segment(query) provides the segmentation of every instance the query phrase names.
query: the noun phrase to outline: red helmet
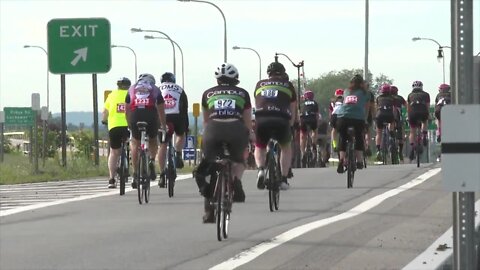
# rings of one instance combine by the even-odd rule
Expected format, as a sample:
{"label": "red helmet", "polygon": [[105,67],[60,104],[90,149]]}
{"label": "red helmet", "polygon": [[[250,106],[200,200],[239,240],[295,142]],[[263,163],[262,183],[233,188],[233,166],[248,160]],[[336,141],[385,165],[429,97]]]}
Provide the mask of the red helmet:
{"label": "red helmet", "polygon": [[441,84],[439,87],[439,92],[449,92],[450,90],[450,85],[446,84]]}
{"label": "red helmet", "polygon": [[335,91],[335,95],[336,97],[343,96],[344,92],[344,90],[342,89],[336,89]]}
{"label": "red helmet", "polygon": [[384,84],[380,87],[379,92],[381,94],[387,94],[391,93],[391,86],[388,84]]}
{"label": "red helmet", "polygon": [[308,90],[306,92],[305,90],[304,96],[303,94],[305,100],[313,100],[314,98],[314,93],[312,91]]}
{"label": "red helmet", "polygon": [[390,89],[391,94],[395,94],[394,95],[398,94],[398,88],[397,87],[392,85]]}

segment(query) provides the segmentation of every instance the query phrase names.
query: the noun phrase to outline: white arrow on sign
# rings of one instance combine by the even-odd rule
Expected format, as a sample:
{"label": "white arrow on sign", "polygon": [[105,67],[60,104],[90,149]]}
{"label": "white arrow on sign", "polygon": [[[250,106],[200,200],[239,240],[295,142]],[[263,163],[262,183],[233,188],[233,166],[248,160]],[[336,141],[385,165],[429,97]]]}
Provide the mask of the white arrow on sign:
{"label": "white arrow on sign", "polygon": [[81,59],[85,62],[87,58],[87,55],[88,47],[84,47],[84,48],[79,49],[73,52],[77,55],[76,56],[71,62],[71,65],[76,66],[77,64],[80,60]]}

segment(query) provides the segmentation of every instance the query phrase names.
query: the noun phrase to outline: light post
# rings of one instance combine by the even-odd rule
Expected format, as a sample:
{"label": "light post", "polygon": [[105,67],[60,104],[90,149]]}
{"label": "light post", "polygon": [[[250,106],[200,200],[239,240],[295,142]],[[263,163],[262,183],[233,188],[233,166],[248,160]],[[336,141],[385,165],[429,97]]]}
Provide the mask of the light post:
{"label": "light post", "polygon": [[131,47],[120,45],[111,45],[111,48],[125,48],[129,50],[133,53],[134,57],[135,73],[135,77],[133,81],[137,80],[138,79],[137,76],[137,56],[135,52]]}
{"label": "light post", "polygon": [[303,60],[297,64],[294,63],[286,54],[280,53],[275,53],[275,61],[278,62],[278,55],[281,55],[285,57],[291,62],[293,66],[297,68],[297,73],[298,79],[297,83],[298,87],[297,92],[297,97],[298,109],[300,112],[300,92],[301,84],[300,80],[301,74],[300,67],[301,69],[304,65],[304,61]]}
{"label": "light post", "polygon": [[429,38],[414,37],[413,39],[412,37],[412,41],[427,40],[431,41],[437,44],[439,48],[438,51],[437,59],[438,61],[442,60],[443,70],[443,83],[445,83],[445,62],[444,57],[443,48],[452,48],[449,46],[442,46],[440,43],[433,39]]}
{"label": "light post", "polygon": [[245,47],[234,46],[232,49],[234,50],[243,49],[253,51],[257,55],[259,62],[259,80],[261,80],[262,68],[261,62],[261,57],[259,53],[254,49],[253,48]]}
{"label": "light post", "polygon": [[184,2],[192,2],[205,3],[214,6],[221,14],[223,18],[224,24],[224,61],[226,64],[227,60],[227,27],[226,18],[223,12],[218,6],[213,3],[207,1],[197,0],[179,0],[177,1]]}
{"label": "light post", "polygon": [[173,72],[176,76],[176,61],[175,50],[175,46],[173,41],[166,33],[156,30],[145,30],[138,28],[131,28],[131,32],[133,33],[146,32],[154,33],[158,33],[165,36],[171,43],[173,52]]}
{"label": "light post", "polygon": [[[177,47],[179,49],[181,56],[182,68],[181,73],[182,71],[182,88],[184,88],[184,58],[183,51],[179,45],[178,44],[178,43],[173,40],[171,40]],[[149,35],[145,35],[144,37],[146,40],[151,39],[159,39],[168,40],[168,38],[164,37],[153,36]]]}
{"label": "light post", "polygon": [[47,82],[46,80],[47,102],[47,108],[49,111],[49,75],[48,58],[48,53],[43,47],[34,45],[25,45],[22,47],[27,48],[36,48],[40,49],[44,52],[47,57],[47,65],[46,78]]}

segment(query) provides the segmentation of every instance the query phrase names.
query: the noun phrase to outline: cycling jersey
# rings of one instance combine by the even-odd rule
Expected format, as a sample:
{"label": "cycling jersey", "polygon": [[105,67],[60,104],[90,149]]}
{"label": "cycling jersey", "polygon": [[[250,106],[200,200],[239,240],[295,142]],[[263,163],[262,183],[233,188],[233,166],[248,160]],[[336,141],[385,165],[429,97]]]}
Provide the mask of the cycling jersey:
{"label": "cycling jersey", "polygon": [[293,113],[290,108],[291,103],[296,101],[296,96],[295,89],[291,82],[281,77],[271,77],[270,79],[262,80],[257,83],[255,92],[254,93],[256,109],[256,117],[263,116],[276,116],[291,119]]}
{"label": "cycling jersey", "polygon": [[164,101],[160,91],[158,87],[151,83],[146,81],[138,81],[137,83],[131,86],[126,97],[126,103],[129,104],[131,112],[137,109],[155,109],[157,104],[162,104]]}
{"label": "cycling jersey", "polygon": [[435,107],[441,109],[444,105],[451,104],[451,92],[444,92],[437,94],[435,101]]}
{"label": "cycling jersey", "polygon": [[402,107],[402,106],[406,106],[406,102],[404,98],[401,96],[397,94],[393,95],[392,96],[394,100],[394,106],[399,109],[403,108]]}
{"label": "cycling jersey", "polygon": [[365,106],[369,100],[368,92],[364,90],[360,89],[353,90],[347,89],[344,94],[344,102],[337,112],[338,118],[345,118],[361,120],[366,121],[366,110]]}
{"label": "cycling jersey", "polygon": [[210,119],[242,119],[244,110],[251,108],[251,104],[250,97],[247,91],[240,87],[227,85],[218,85],[207,90],[203,93],[202,100],[202,106],[205,111],[207,111]]}
{"label": "cycling jersey", "polygon": [[343,104],[343,102],[339,100],[340,101],[337,101],[331,105],[332,107],[332,114],[337,114],[338,112],[338,111]]}
{"label": "cycling jersey", "polygon": [[412,111],[426,113],[428,114],[428,109],[426,105],[430,103],[430,97],[428,93],[422,90],[416,89],[409,94],[407,101],[410,106]]}
{"label": "cycling jersey", "polygon": [[159,88],[162,94],[162,96],[165,102],[165,112],[168,116],[168,114],[180,114],[183,108],[180,108],[186,105],[183,103],[186,99],[186,95],[183,89],[178,85],[174,83],[167,82],[160,84]]}
{"label": "cycling jersey", "polygon": [[111,92],[108,96],[104,104],[104,108],[108,111],[108,131],[116,127],[124,127],[128,126],[127,121],[125,114],[125,109],[126,105],[125,102],[128,91],[126,90],[119,89]]}
{"label": "cycling jersey", "polygon": [[377,116],[378,114],[387,113],[393,113],[394,102],[395,102],[393,97],[389,94],[383,94],[379,96],[376,98]]}
{"label": "cycling jersey", "polygon": [[304,117],[312,116],[316,118],[316,115],[318,115],[319,111],[318,103],[316,101],[312,100],[305,100],[301,108],[301,116]]}

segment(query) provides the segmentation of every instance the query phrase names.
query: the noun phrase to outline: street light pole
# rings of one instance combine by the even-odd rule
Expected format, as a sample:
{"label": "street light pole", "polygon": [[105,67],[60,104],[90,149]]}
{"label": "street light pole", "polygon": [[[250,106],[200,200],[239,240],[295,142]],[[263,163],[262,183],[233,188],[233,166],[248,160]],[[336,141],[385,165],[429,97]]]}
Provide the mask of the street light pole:
{"label": "street light pole", "polygon": [[173,55],[173,72],[176,76],[176,61],[175,50],[175,46],[173,41],[166,33],[156,30],[145,30],[138,28],[131,28],[131,31],[134,33],[143,32],[158,33],[165,36],[171,43],[172,47]]}
{"label": "street light pole", "polygon": [[443,83],[445,83],[445,61],[444,57],[443,48],[447,48],[451,49],[451,47],[449,46],[443,46],[437,41],[433,39],[429,38],[414,37],[413,39],[412,37],[412,41],[424,40],[428,40],[433,42],[437,44],[439,48],[438,51],[437,59],[440,60],[440,58],[442,59],[443,71]]}
{"label": "street light pole", "polygon": [[368,64],[369,57],[368,52],[369,54],[369,0],[365,0],[365,53],[364,74],[364,78],[368,83],[369,81]]}
{"label": "street light pole", "polygon": [[49,75],[48,58],[48,53],[43,47],[34,45],[24,45],[24,48],[36,48],[40,49],[44,52],[47,57],[47,64],[46,79],[47,103],[46,105],[49,112]]}
{"label": "street light pole", "polygon": [[226,64],[227,60],[227,25],[226,18],[223,12],[218,6],[213,3],[207,1],[197,0],[179,0],[177,1],[184,2],[192,2],[205,3],[213,6],[221,13],[224,23],[224,61]]}
{"label": "street light pole", "polygon": [[135,77],[133,81],[134,81],[138,78],[137,75],[137,56],[135,52],[131,47],[120,45],[111,45],[111,48],[124,48],[128,49],[133,53],[134,57],[135,73]]}
{"label": "street light pole", "polygon": [[253,48],[245,47],[234,46],[232,49],[234,50],[243,49],[253,51],[257,55],[259,62],[259,80],[261,80],[262,68],[262,64],[261,64],[262,62],[260,54],[254,49]]}
{"label": "street light pole", "polygon": [[[183,51],[179,45],[178,43],[173,40],[171,40],[177,47],[179,49],[181,56],[182,70],[181,68],[182,76],[182,88],[184,88],[184,56]],[[144,38],[147,40],[150,39],[158,39],[169,40],[165,37],[162,37],[147,35],[146,34]]]}

